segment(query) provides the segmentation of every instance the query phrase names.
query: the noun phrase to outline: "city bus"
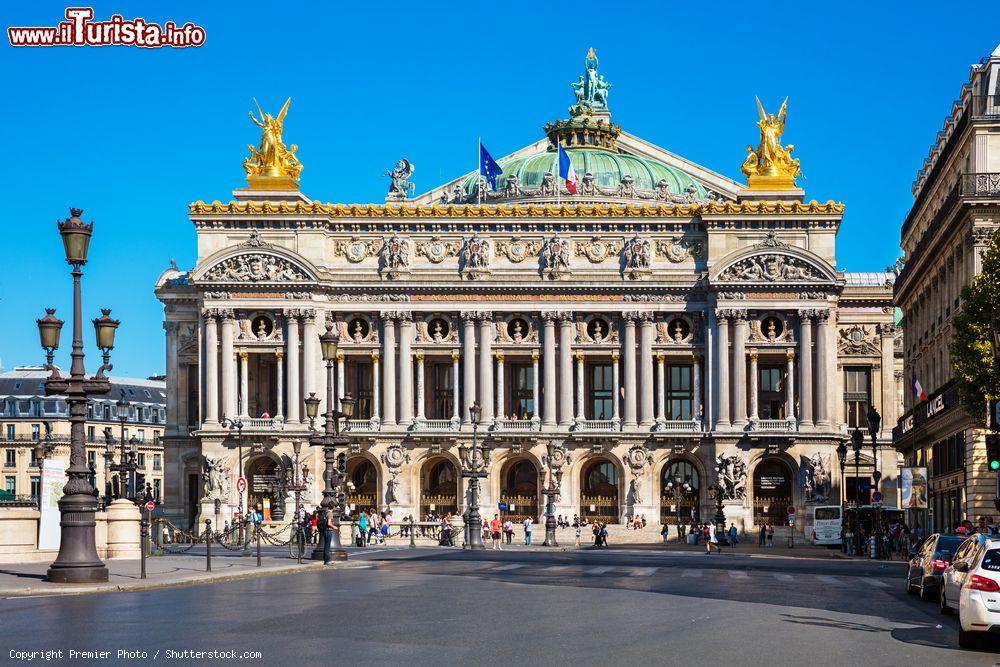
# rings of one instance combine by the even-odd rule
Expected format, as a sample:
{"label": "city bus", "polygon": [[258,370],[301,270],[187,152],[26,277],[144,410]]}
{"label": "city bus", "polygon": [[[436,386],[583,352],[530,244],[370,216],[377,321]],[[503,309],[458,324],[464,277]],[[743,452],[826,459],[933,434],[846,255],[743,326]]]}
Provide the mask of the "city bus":
{"label": "city bus", "polygon": [[813,521],[812,525],[813,535],[813,543],[817,545],[836,546],[841,546],[842,511],[840,506],[818,506],[813,509]]}

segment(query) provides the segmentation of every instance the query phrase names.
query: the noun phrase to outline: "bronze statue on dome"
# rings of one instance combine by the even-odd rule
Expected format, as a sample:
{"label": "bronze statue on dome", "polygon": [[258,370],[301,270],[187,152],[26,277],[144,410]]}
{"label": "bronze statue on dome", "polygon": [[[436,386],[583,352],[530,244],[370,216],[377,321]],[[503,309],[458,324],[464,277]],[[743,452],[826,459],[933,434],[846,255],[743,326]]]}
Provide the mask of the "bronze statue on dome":
{"label": "bronze statue on dome", "polygon": [[298,145],[287,148],[282,140],[283,123],[292,99],[288,98],[276,117],[262,111],[260,106],[254,98],[259,117],[255,117],[252,109],[249,113],[250,120],[262,130],[259,146],[247,145],[251,155],[242,163],[251,187],[281,189],[298,187],[296,182],[303,167],[294,154]]}
{"label": "bronze statue on dome", "polygon": [[760,119],[757,124],[760,130],[760,142],[755,151],[751,145],[747,147],[748,153],[741,167],[741,171],[747,176],[749,188],[755,189],[785,189],[794,187],[794,182],[800,171],[799,160],[791,157],[794,146],[790,144],[783,147],[780,142],[787,116],[787,96],[777,114],[765,112],[759,98],[755,98]]}

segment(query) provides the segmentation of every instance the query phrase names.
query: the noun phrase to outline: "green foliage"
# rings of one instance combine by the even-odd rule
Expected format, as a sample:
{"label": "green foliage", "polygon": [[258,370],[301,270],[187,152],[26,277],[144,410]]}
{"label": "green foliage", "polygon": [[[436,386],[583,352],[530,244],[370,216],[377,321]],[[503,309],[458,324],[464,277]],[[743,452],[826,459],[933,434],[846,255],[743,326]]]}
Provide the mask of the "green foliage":
{"label": "green foliage", "polygon": [[953,319],[953,335],[950,345],[951,360],[962,404],[968,414],[980,420],[985,418],[985,400],[1000,397],[1000,369],[994,360],[991,343],[991,333],[995,320],[1000,314],[1000,234],[994,234],[990,245],[982,258],[982,271],[974,278],[973,282],[962,289],[962,306]]}

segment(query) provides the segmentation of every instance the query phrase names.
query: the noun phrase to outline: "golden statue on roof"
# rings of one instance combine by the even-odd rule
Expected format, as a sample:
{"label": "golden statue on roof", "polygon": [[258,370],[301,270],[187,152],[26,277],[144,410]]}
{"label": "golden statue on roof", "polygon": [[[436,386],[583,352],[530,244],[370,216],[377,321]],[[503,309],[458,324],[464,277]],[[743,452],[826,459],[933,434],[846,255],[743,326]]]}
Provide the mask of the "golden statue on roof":
{"label": "golden statue on roof", "polygon": [[289,97],[276,117],[262,111],[260,106],[254,98],[259,118],[255,117],[252,109],[249,113],[251,121],[262,130],[261,138],[257,148],[248,144],[250,155],[243,163],[250,189],[287,190],[299,189],[297,179],[303,167],[294,154],[298,146],[294,144],[288,149],[282,141],[283,123],[290,105]]}
{"label": "golden statue on roof", "polygon": [[800,173],[799,160],[791,157],[794,146],[790,144],[783,147],[780,142],[787,116],[787,96],[777,114],[766,114],[759,98],[755,98],[760,119],[756,124],[760,129],[760,142],[756,150],[751,146],[747,146],[747,155],[740,170],[747,176],[749,188],[766,190],[781,189],[790,189],[795,187],[795,179]]}

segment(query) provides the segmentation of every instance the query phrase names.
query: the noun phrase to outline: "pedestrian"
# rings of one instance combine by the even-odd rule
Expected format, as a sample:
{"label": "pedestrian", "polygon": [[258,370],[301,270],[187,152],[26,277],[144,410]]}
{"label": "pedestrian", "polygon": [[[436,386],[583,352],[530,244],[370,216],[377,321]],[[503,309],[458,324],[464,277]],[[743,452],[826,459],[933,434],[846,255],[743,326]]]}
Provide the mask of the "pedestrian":
{"label": "pedestrian", "polygon": [[369,532],[368,525],[368,515],[363,511],[359,513],[358,525],[359,546],[363,546],[367,545]]}
{"label": "pedestrian", "polygon": [[764,547],[766,543],[766,534],[767,530],[766,525],[767,524],[763,523],[760,525],[759,536],[759,546]]}
{"label": "pedestrian", "polygon": [[731,523],[728,531],[729,541],[729,547],[735,547],[737,543],[738,539],[737,534],[737,530],[734,523]]}
{"label": "pedestrian", "polygon": [[577,548],[581,548],[581,527],[577,521],[575,527],[575,544]]}
{"label": "pedestrian", "polygon": [[599,523],[595,522],[592,527],[592,531],[594,538],[594,547],[601,547],[600,536],[600,527]]}
{"label": "pedestrian", "polygon": [[501,529],[502,525],[498,514],[495,514],[493,519],[490,523],[490,531],[494,550],[502,550],[501,541]]}
{"label": "pedestrian", "polygon": [[607,547],[608,545],[607,539],[608,535],[607,524],[602,522],[600,525],[599,539],[602,546]]}
{"label": "pedestrian", "polygon": [[166,544],[170,543],[170,531],[168,526],[166,522],[164,522],[162,527],[162,531],[163,543]]}
{"label": "pedestrian", "polygon": [[767,546],[773,548],[774,528],[768,521],[767,528]]}
{"label": "pedestrian", "polygon": [[323,557],[324,565],[330,564],[330,552],[332,537],[332,529],[329,520],[329,516],[327,511],[324,507],[319,513],[317,521],[317,527],[322,536],[323,544]]}
{"label": "pedestrian", "polygon": [[511,545],[514,531],[513,524],[508,515],[503,524],[503,528],[504,536],[508,545]]}
{"label": "pedestrian", "polygon": [[667,523],[662,523],[661,534],[664,544],[667,544],[669,535],[669,527]]}
{"label": "pedestrian", "polygon": [[718,543],[718,539],[716,533],[716,529],[715,525],[710,523],[707,527],[708,534],[706,541],[706,554],[711,555],[713,548],[718,552],[721,553],[721,548]]}
{"label": "pedestrian", "polygon": [[525,545],[531,545],[531,540],[532,518],[529,516],[524,519],[524,541]]}

